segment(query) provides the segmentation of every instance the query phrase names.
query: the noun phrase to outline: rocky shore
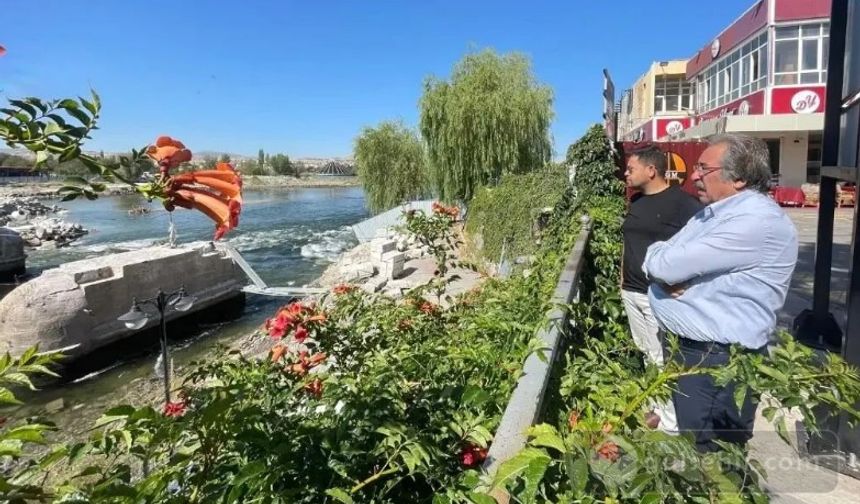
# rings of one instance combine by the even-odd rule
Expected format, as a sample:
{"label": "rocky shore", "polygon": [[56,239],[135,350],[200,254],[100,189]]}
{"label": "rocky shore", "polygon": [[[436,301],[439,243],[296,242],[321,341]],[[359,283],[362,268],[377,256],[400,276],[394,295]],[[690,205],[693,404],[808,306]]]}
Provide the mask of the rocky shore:
{"label": "rocky shore", "polygon": [[61,218],[54,216],[63,210],[56,205],[48,206],[43,204],[35,197],[2,197],[0,201],[0,226],[8,228],[20,234],[26,246],[31,248],[46,247],[63,247],[89,232],[79,224],[67,222]]}
{"label": "rocky shore", "polygon": [[[392,229],[379,230],[375,239],[358,245],[345,253],[334,263],[325,270],[315,285],[329,289],[338,284],[353,284],[370,293],[381,293],[394,298],[402,297],[403,293],[432,279],[437,268],[435,258],[429,255],[427,248],[418,243],[413,236]],[[459,278],[450,283],[446,291],[446,295],[455,296],[472,288],[481,281],[481,274],[471,270],[456,268],[448,273]]]}

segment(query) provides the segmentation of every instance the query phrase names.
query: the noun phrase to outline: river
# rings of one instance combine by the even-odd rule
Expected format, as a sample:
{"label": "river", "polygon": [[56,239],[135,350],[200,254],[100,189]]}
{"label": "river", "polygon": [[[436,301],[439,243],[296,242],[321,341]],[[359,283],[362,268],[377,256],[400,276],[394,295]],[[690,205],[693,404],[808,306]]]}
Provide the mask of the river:
{"label": "river", "polygon": [[[349,226],[367,217],[362,189],[353,187],[339,188],[303,188],[284,190],[250,190],[245,192],[240,225],[226,237],[243,255],[270,286],[304,285],[314,280],[337,256],[357,243]],[[100,198],[94,201],[53,202],[65,209],[63,216],[67,221],[80,223],[91,232],[68,247],[52,250],[35,250],[28,253],[28,270],[37,271],[78,259],[137,249],[167,241],[169,215],[158,202],[149,203],[135,195]],[[113,365],[26,397],[28,404],[19,414],[42,413],[50,409],[49,418],[67,433],[61,437],[83,433],[103,410],[115,404],[151,396],[160,384],[153,371],[157,353],[155,348],[149,353],[128,358],[119,355]],[[284,301],[249,294],[242,317],[231,322],[201,327],[197,333],[171,345],[171,355],[177,370],[208,355],[217,343],[230,341],[252,332]],[[201,213],[178,208],[174,214],[179,243],[211,239],[215,225]],[[130,216],[128,209],[148,205],[151,213]]]}

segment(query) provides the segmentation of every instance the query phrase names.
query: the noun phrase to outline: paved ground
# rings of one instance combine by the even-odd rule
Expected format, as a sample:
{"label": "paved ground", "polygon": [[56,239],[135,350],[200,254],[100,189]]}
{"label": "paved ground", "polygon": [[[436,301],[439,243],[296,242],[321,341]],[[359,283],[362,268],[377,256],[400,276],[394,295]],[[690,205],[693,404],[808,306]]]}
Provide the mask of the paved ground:
{"label": "paved ground", "polygon": [[[780,325],[786,328],[791,328],[794,317],[804,309],[812,306],[814,250],[817,228],[817,208],[786,209],[797,227],[799,236],[800,246],[798,263],[792,283],[790,292],[779,318]],[[834,231],[833,264],[831,280],[831,310],[839,323],[844,326],[845,318],[844,306],[848,280],[848,268],[853,216],[853,208],[841,208],[836,211],[834,222]]]}
{"label": "paved ground", "polygon": [[[756,432],[751,444],[753,456],[763,463],[768,473],[767,487],[771,491],[774,503],[789,504],[809,503],[822,504],[860,503],[860,480],[834,472],[800,458],[794,448],[790,447],[780,440],[769,423],[759,416],[756,422]],[[798,228],[800,243],[800,253],[797,267],[786,304],[779,318],[780,325],[790,330],[794,316],[812,305],[814,250],[817,221],[817,209],[787,209],[788,213]],[[845,316],[844,305],[848,279],[848,267],[853,209],[837,209],[834,225],[834,253],[831,295],[831,310],[844,329]]]}

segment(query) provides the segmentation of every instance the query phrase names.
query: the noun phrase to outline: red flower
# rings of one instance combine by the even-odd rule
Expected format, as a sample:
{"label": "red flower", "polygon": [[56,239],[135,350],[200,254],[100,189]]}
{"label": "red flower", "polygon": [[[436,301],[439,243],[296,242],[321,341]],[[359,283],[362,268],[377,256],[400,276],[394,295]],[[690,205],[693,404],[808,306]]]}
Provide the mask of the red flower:
{"label": "red flower", "polygon": [[276,339],[281,339],[290,327],[292,322],[289,318],[280,315],[273,319],[268,319],[266,322],[266,328],[271,338]]}
{"label": "red flower", "polygon": [[486,449],[475,445],[469,444],[462,449],[460,453],[460,459],[461,465],[467,468],[475,467],[480,464],[486,459],[487,453]]}
{"label": "red flower", "polygon": [[333,293],[336,295],[340,295],[349,293],[355,290],[356,288],[355,286],[347,284],[339,284],[333,288]]}
{"label": "red flower", "polygon": [[611,441],[607,441],[600,446],[597,450],[597,454],[599,458],[611,461],[609,462],[614,462],[620,458],[620,449],[617,444]]}
{"label": "red flower", "polygon": [[294,338],[298,343],[302,343],[307,339],[308,335],[308,330],[304,326],[300,325],[295,330]]}
{"label": "red flower", "polygon": [[305,391],[310,395],[317,398],[321,397],[323,389],[323,385],[322,381],[318,378],[316,378],[305,386]]}
{"label": "red flower", "polygon": [[429,315],[435,313],[437,308],[437,306],[431,302],[427,301],[425,301],[420,305],[419,310],[424,313]]}
{"label": "red flower", "polygon": [[183,401],[177,401],[175,402],[167,402],[163,407],[163,414],[166,416],[175,418],[180,417],[184,415],[187,409],[187,404]]}

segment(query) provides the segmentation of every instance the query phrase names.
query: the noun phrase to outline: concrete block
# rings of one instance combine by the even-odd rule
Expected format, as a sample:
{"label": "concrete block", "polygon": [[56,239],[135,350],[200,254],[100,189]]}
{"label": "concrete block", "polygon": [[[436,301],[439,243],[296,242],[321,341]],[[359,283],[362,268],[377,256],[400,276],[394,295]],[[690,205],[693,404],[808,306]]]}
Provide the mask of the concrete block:
{"label": "concrete block", "polygon": [[342,275],[345,282],[357,282],[365,280],[374,276],[377,272],[377,268],[371,263],[361,263],[352,265],[342,269]]}
{"label": "concrete block", "polygon": [[[19,286],[0,301],[0,352],[9,352],[16,356],[37,343],[43,352],[78,344],[71,356],[79,357],[103,346],[128,337],[136,332],[125,327],[117,318],[129,310],[133,298],[143,299],[155,296],[159,289],[169,292],[184,286],[189,294],[198,298],[190,312],[182,313],[170,310],[165,314],[169,320],[197,311],[239,295],[247,279],[225,251],[202,253],[199,242],[176,248],[159,246],[62,264]],[[153,316],[143,330],[158,324],[158,316]]]}
{"label": "concrete block", "polygon": [[396,251],[397,244],[397,240],[375,240],[372,244],[371,252],[372,258],[377,259],[383,259],[383,256],[391,252]]}

